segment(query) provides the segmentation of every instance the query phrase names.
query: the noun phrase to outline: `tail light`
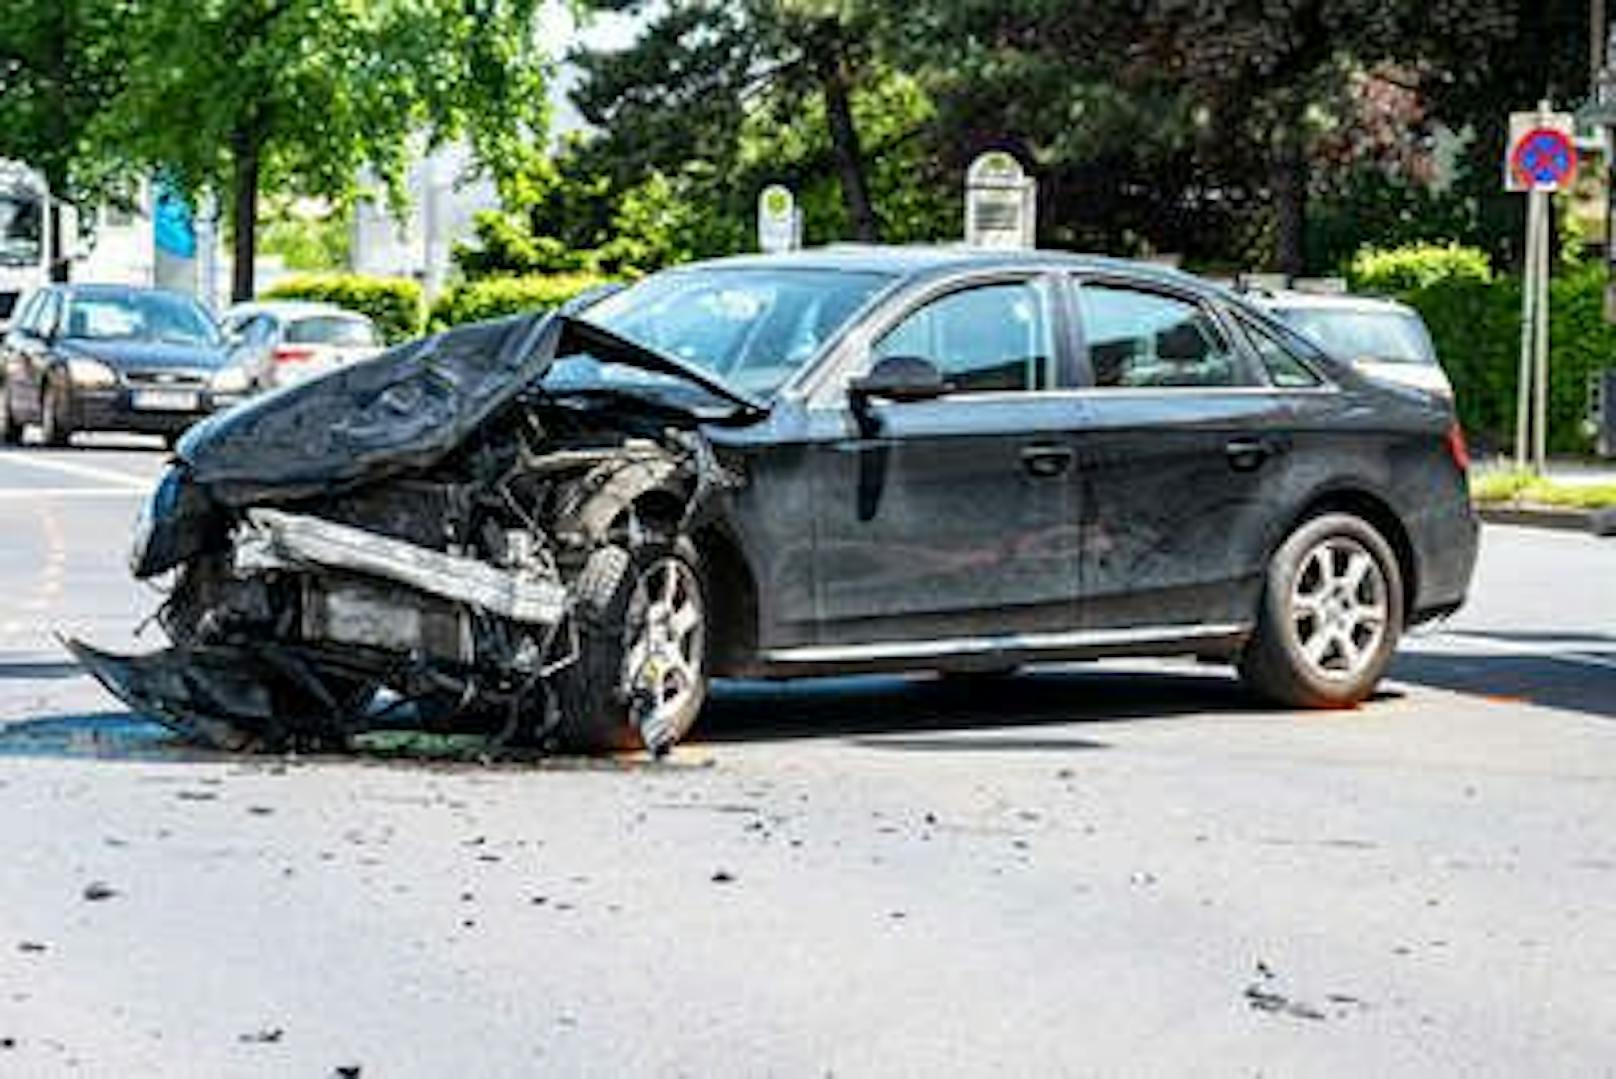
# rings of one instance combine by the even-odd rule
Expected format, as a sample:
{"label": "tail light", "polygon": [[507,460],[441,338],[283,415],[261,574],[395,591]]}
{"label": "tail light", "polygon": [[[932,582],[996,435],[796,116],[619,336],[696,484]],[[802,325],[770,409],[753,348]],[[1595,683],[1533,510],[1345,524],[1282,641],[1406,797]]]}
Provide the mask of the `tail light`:
{"label": "tail light", "polygon": [[313,348],[286,346],[275,347],[271,355],[274,363],[290,363],[307,361],[313,358],[314,352]]}
{"label": "tail light", "polygon": [[1462,429],[1459,423],[1455,422],[1449,426],[1446,438],[1447,447],[1451,457],[1455,464],[1461,472],[1468,472],[1471,462],[1470,455]]}

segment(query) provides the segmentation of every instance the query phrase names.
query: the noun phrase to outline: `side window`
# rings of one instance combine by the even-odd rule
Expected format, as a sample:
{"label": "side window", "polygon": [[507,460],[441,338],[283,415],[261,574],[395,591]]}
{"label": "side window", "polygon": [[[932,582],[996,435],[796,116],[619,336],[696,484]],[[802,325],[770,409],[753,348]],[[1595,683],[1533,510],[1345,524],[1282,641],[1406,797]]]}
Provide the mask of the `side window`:
{"label": "side window", "polygon": [[1051,304],[1047,287],[1038,282],[1013,282],[970,287],[941,297],[912,312],[874,345],[871,362],[890,356],[915,356],[931,361],[960,392],[1044,390],[1053,386],[1054,356]]}
{"label": "side window", "polygon": [[43,294],[36,292],[27,297],[23,302],[21,308],[16,314],[13,325],[17,329],[30,332],[34,330],[35,322],[39,310],[43,301]]}
{"label": "side window", "polygon": [[54,292],[44,294],[34,313],[33,328],[41,336],[48,336],[57,330],[62,308],[61,294]]}
{"label": "side window", "polygon": [[275,334],[276,324],[274,320],[268,316],[259,316],[250,320],[242,329],[243,338],[245,342],[255,347],[268,343]]}
{"label": "side window", "polygon": [[1287,389],[1315,387],[1321,384],[1320,377],[1279,338],[1250,319],[1240,317],[1240,324],[1253,346],[1274,386]]}
{"label": "side window", "polygon": [[1233,349],[1216,322],[1198,304],[1158,293],[1124,287],[1084,283],[1078,291],[1082,328],[1097,388],[1224,387],[1241,385],[1246,382]]}

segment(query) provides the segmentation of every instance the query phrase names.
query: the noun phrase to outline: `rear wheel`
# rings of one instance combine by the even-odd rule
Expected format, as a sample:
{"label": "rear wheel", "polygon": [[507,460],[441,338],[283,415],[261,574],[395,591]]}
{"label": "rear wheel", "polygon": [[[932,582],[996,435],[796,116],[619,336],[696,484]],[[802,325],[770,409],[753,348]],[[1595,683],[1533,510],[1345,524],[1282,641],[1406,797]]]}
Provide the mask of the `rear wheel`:
{"label": "rear wheel", "polygon": [[619,546],[602,547],[593,554],[573,586],[578,650],[577,661],[556,678],[561,716],[557,735],[566,748],[590,751],[632,749],[641,745],[659,755],[681,740],[696,720],[706,697],[707,601],[695,553],[688,541],[652,541],[630,550]]}
{"label": "rear wheel", "polygon": [[41,420],[43,439],[47,446],[62,447],[68,445],[72,432],[70,415],[71,405],[71,390],[61,375],[53,374],[47,377],[43,391],[42,416]]}
{"label": "rear wheel", "polygon": [[1358,704],[1373,692],[1392,657],[1404,619],[1403,583],[1396,556],[1380,533],[1359,517],[1336,513],[1318,516],[1299,527],[1274,554],[1269,567],[1256,628],[1238,663],[1243,680],[1257,693],[1287,707],[1346,708]]}
{"label": "rear wheel", "polygon": [[10,385],[0,386],[0,444],[17,445],[23,441],[23,426],[16,418],[11,402]]}

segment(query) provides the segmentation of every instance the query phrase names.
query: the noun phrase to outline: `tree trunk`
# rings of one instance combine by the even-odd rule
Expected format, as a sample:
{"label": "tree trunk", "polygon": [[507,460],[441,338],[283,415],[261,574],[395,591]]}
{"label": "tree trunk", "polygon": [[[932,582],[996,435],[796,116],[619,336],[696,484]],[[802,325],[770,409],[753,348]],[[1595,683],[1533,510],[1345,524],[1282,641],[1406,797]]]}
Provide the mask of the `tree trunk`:
{"label": "tree trunk", "polygon": [[59,3],[55,9],[56,24],[46,36],[44,68],[50,73],[45,103],[51,151],[40,167],[47,186],[46,219],[43,223],[49,256],[48,275],[51,281],[61,283],[69,281],[71,261],[64,247],[61,201],[67,194],[69,180],[66,164],[68,157],[67,116],[68,104],[67,100],[69,73],[67,50],[74,31],[70,24],[71,6]]}
{"label": "tree trunk", "polygon": [[1275,214],[1275,239],[1274,266],[1278,272],[1294,277],[1304,275],[1306,268],[1305,233],[1309,174],[1301,110],[1286,108],[1281,111],[1281,119],[1271,142],[1270,185]]}
{"label": "tree trunk", "polygon": [[58,181],[47,179],[48,188],[47,245],[50,256],[48,272],[51,281],[58,283],[69,282],[71,274],[71,253],[64,249],[63,205],[57,192],[65,190],[65,185],[59,186]]}
{"label": "tree trunk", "polygon": [[233,238],[232,302],[243,302],[253,298],[255,288],[256,216],[259,189],[262,145],[259,134],[250,128],[242,128],[232,136],[233,171]]}
{"label": "tree trunk", "polygon": [[817,64],[827,115],[830,136],[845,207],[858,241],[872,243],[879,242],[879,229],[870,198],[866,169],[859,137],[851,111],[849,81],[843,48],[833,32],[822,38]]}

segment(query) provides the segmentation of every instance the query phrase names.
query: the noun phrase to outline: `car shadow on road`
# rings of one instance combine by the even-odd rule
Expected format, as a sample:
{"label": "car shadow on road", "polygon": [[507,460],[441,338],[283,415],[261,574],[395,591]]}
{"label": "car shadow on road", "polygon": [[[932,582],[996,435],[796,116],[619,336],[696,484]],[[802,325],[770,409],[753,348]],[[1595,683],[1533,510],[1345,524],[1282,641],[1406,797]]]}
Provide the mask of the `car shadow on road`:
{"label": "car shadow on road", "polygon": [[693,736],[696,742],[721,743],[838,738],[891,749],[930,750],[1103,749],[1107,744],[1087,737],[1016,733],[1015,728],[1170,719],[1193,715],[1260,712],[1265,707],[1248,694],[1229,673],[1212,669],[1131,671],[1092,667],[1062,667],[1007,676],[961,677],[857,677],[780,682],[729,682],[717,687]]}
{"label": "car shadow on road", "polygon": [[1492,650],[1409,652],[1400,653],[1391,670],[1392,680],[1484,698],[1497,703],[1524,703],[1605,718],[1616,718],[1616,646],[1603,649],[1580,648],[1576,655],[1610,664],[1605,666],[1529,654],[1500,654]]}
{"label": "car shadow on road", "polygon": [[188,744],[165,727],[140,715],[124,711],[106,711],[46,716],[0,725],[0,757],[75,758],[79,759],[197,761],[229,759],[231,755]]}
{"label": "car shadow on road", "polygon": [[83,668],[73,661],[45,660],[30,660],[22,661],[0,660],[0,681],[39,681],[77,678],[84,675]]}

